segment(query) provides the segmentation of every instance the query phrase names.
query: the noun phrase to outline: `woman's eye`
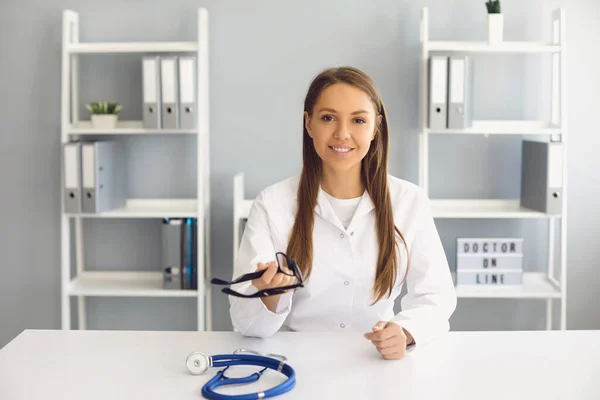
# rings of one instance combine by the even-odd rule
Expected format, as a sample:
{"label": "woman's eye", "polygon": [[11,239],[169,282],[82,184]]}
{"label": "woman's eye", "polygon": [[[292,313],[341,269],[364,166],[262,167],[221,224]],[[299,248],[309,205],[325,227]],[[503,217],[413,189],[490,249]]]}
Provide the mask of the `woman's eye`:
{"label": "woman's eye", "polygon": [[356,120],[355,118],[355,122],[360,123],[358,124],[363,124],[367,122],[365,120],[361,118],[357,118]]}
{"label": "woman's eye", "polygon": [[333,120],[333,116],[329,115],[324,115],[320,118],[324,121],[329,122]]}

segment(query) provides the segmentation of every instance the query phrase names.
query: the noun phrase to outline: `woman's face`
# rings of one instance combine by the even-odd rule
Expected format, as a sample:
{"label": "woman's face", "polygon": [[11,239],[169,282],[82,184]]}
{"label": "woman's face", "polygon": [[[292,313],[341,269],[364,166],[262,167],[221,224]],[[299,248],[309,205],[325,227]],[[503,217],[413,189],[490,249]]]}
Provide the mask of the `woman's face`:
{"label": "woman's face", "polygon": [[337,172],[343,172],[357,168],[360,170],[361,162],[367,153],[376,132],[376,124],[382,117],[376,115],[374,106],[369,96],[360,89],[345,83],[339,83],[330,86],[322,92],[314,106],[311,117],[305,111],[305,126],[312,139],[317,153],[322,160],[324,168],[329,168]]}

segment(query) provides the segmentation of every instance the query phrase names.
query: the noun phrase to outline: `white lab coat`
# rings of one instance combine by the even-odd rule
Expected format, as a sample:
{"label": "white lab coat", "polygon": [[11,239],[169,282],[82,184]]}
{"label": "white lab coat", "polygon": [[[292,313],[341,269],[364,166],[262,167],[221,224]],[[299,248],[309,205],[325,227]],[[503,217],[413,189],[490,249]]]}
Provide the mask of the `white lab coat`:
{"label": "white lab coat", "polygon": [[[374,205],[365,190],[349,227],[345,230],[321,188],[318,195],[313,232],[313,266],[310,278],[303,288],[282,295],[275,313],[269,311],[259,298],[247,299],[229,296],[231,318],[234,329],[247,336],[268,337],[280,330],[305,331],[352,331],[369,332],[378,321],[394,321],[411,333],[417,346],[424,344],[449,330],[449,318],[456,308],[457,298],[446,257],[430,209],[430,202],[423,189],[407,181],[388,176],[395,223],[403,235],[409,248],[410,264],[408,275],[404,283],[407,257],[403,244],[399,245],[400,266],[395,287],[390,298],[384,298],[371,307],[371,294],[375,278],[378,246],[375,228]],[[298,175],[272,185],[261,191],[253,203],[235,262],[233,278],[255,271],[259,262],[273,261],[277,251],[286,251],[297,208]],[[258,291],[249,281],[231,287],[244,294]],[[407,286],[407,293],[401,300],[401,312],[394,314],[394,301],[400,294],[405,282]]]}

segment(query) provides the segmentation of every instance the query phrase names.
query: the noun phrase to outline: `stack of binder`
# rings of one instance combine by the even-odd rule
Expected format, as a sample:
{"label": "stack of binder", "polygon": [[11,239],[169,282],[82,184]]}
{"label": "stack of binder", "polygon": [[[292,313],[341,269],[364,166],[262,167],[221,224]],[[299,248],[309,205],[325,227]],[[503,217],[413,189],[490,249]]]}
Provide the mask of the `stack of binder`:
{"label": "stack of binder", "polygon": [[472,62],[470,56],[431,56],[429,60],[429,93],[428,124],[430,129],[466,129],[472,127],[473,114],[472,110],[473,84],[473,73]]}
{"label": "stack of binder", "polygon": [[491,286],[506,285],[521,285],[523,276],[523,238],[457,238],[456,285],[487,285]]}
{"label": "stack of binder", "polygon": [[194,57],[171,57],[150,56],[142,58],[143,92],[143,128],[148,129],[196,129],[196,92],[195,65],[196,61]]}
{"label": "stack of binder", "polygon": [[163,288],[169,290],[197,290],[197,219],[193,218],[184,218],[182,219],[164,219],[162,226],[162,241],[161,258],[163,273]]}
{"label": "stack of binder", "polygon": [[73,214],[84,213],[97,213],[125,206],[126,201],[126,190],[124,145],[118,141],[103,141],[91,142],[71,141],[63,145],[63,175],[65,200],[64,205],[64,212]]}

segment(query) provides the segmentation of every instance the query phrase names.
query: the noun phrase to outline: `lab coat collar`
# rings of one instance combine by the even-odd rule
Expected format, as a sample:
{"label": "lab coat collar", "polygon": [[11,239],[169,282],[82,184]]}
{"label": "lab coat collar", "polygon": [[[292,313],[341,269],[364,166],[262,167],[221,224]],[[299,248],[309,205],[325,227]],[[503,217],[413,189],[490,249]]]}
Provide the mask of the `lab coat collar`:
{"label": "lab coat collar", "polygon": [[[325,220],[331,223],[340,229],[346,231],[326,196],[324,191],[320,185],[317,200],[317,204],[315,208],[315,213]],[[362,195],[354,215],[348,229],[351,229],[357,220],[374,209],[374,204],[366,189]]]}

